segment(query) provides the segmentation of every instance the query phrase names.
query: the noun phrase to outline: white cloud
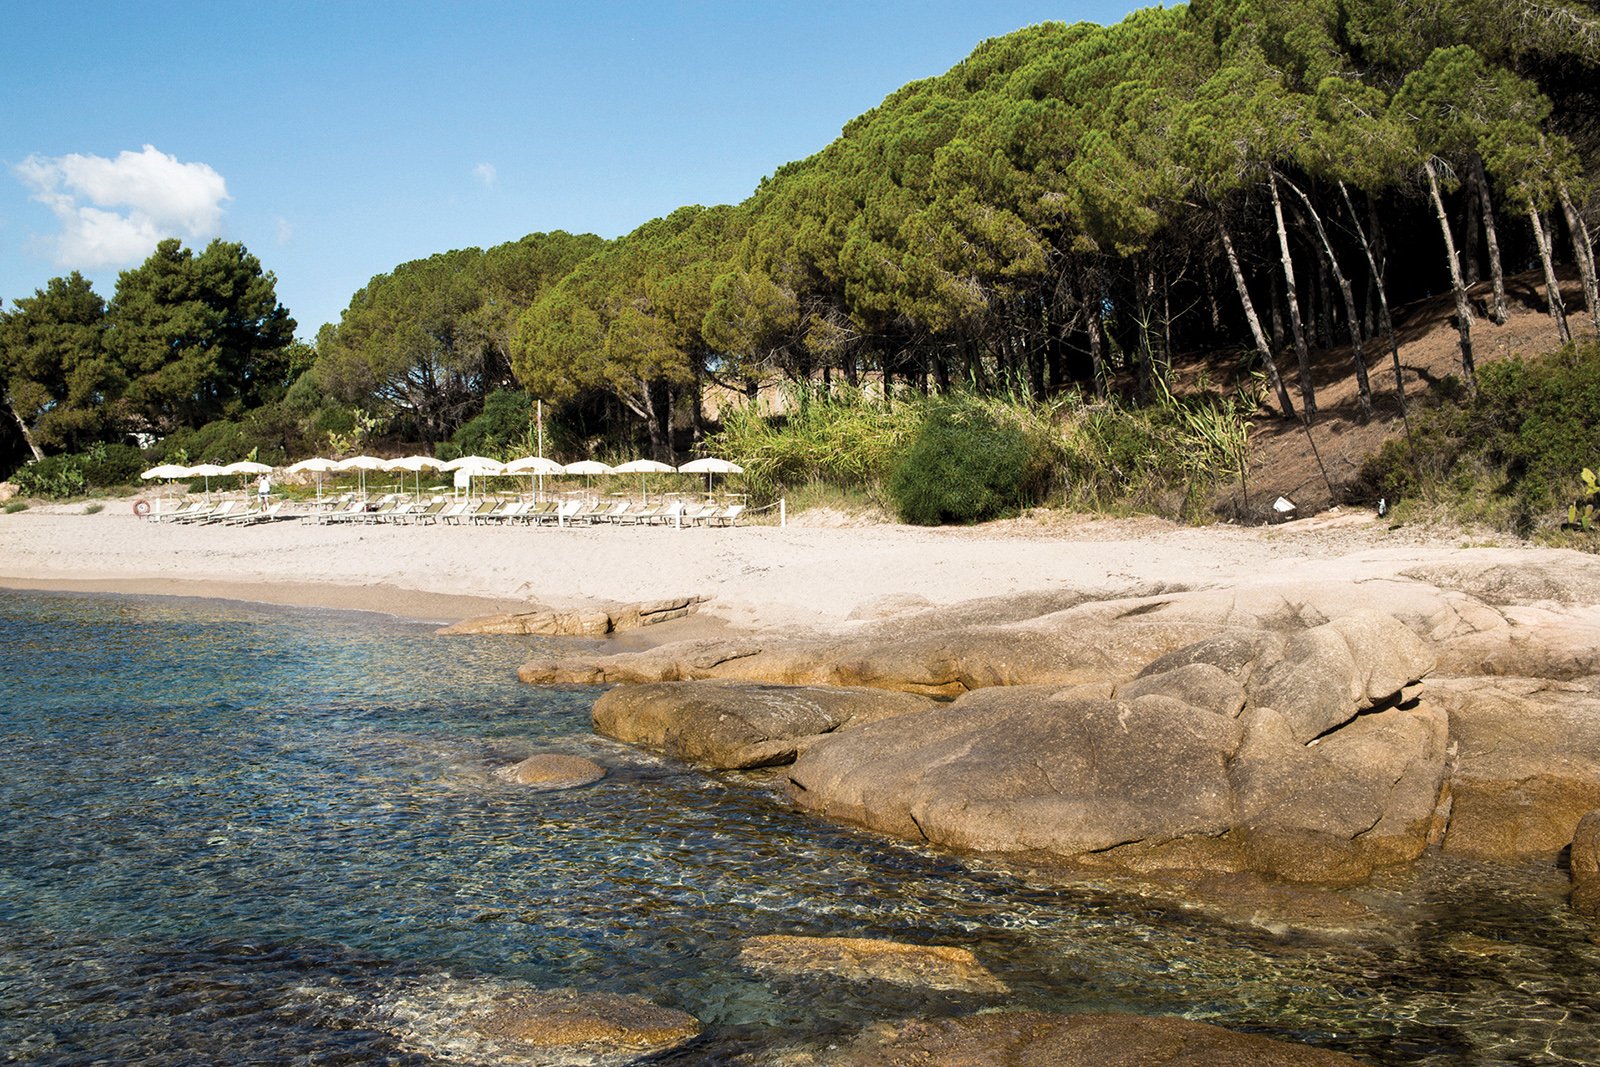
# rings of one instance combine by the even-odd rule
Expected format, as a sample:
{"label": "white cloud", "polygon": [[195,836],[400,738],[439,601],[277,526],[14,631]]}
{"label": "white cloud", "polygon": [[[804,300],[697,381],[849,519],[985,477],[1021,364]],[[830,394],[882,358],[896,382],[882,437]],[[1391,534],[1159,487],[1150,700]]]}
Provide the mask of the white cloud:
{"label": "white cloud", "polygon": [[294,231],[293,223],[281,216],[276,216],[275,221],[275,230],[276,242],[279,247],[287,246],[292,242]]}
{"label": "white cloud", "polygon": [[147,144],[140,152],[123,151],[115,159],[79,154],[51,157],[32,155],[12,169],[19,179],[33,190],[33,198],[49,207],[61,223],[61,233],[47,240],[57,266],[90,269],[130,265],[146,257],[163,237],[185,237],[195,242],[218,234],[225,201],[230,200],[223,177],[205,163],[183,163]]}
{"label": "white cloud", "polygon": [[486,162],[481,162],[474,167],[472,173],[484,186],[489,187],[495,184],[497,177],[497,169],[493,164]]}

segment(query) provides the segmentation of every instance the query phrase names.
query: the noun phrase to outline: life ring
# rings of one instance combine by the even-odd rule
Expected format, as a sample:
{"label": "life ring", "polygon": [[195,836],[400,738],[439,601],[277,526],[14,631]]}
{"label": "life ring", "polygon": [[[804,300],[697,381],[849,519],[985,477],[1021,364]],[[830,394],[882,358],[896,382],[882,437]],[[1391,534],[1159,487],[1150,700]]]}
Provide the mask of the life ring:
{"label": "life ring", "polygon": [[134,501],[132,508],[135,516],[142,519],[148,516],[151,511],[151,505],[148,500],[141,498]]}

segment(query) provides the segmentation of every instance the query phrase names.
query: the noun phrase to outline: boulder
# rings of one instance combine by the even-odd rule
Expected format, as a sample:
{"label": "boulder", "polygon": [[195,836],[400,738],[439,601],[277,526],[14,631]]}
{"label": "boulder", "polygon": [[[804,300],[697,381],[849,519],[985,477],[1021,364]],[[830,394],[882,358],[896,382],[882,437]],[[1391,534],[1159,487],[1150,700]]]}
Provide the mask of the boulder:
{"label": "boulder", "polygon": [[1161,696],[1147,695],[1131,702],[1078,698],[1052,701],[1048,687],[984,689],[910,719],[879,721],[821,739],[800,754],[789,774],[795,803],[820,815],[935,844],[987,852],[1042,852],[1078,858],[1135,842],[1148,848],[1227,832],[1233,808],[1225,765],[1240,743],[1243,731],[1232,719]]}
{"label": "boulder", "polygon": [[1159,673],[1143,673],[1136,679],[1116,688],[1115,694],[1119,699],[1133,700],[1145,695],[1160,695],[1231,718],[1237,717],[1244,707],[1245,693],[1240,683],[1219,667],[1203,662],[1194,662]]}
{"label": "boulder", "polygon": [[537,791],[551,791],[573,788],[593,783],[604,777],[607,772],[605,768],[585,758],[573,755],[543,753],[530,756],[515,764],[501,769],[495,773],[506,781],[531,787]]}
{"label": "boulder", "polygon": [[1249,681],[1249,701],[1253,706],[1273,708],[1281,715],[1296,740],[1303,744],[1351,720],[1358,712],[1385,701],[1398,699],[1405,687],[1418,681],[1434,667],[1434,658],[1422,641],[1391,616],[1367,609],[1293,635],[1286,642],[1281,659],[1258,670]]}
{"label": "boulder", "polygon": [[1313,746],[1301,745],[1284,716],[1269,708],[1251,708],[1243,717],[1245,739],[1228,772],[1236,797],[1234,840],[1251,870],[1290,880],[1330,885],[1363,882],[1375,866],[1412,860],[1424,851],[1445,774],[1448,718],[1436,709],[1392,710],[1361,716]]}
{"label": "boulder", "polygon": [[538,1049],[585,1049],[659,1052],[683,1044],[700,1033],[699,1021],[687,1013],[659,1006],[638,996],[558,990],[523,994],[471,1022],[471,1027],[484,1035]]}
{"label": "boulder", "polygon": [[1120,1014],[1061,1014],[1003,1011],[960,1017],[880,1023],[866,1029],[852,1041],[785,1060],[797,1067],[923,1067],[927,1065],[1002,1067],[1257,1067],[1358,1067],[1359,1061],[1341,1054],[1174,1017],[1154,1017]]}
{"label": "boulder", "polygon": [[779,686],[757,683],[714,681],[684,681],[643,684],[612,689],[597,701],[592,712],[595,729],[608,737],[657,749],[686,760],[721,769],[743,769],[792,763],[798,749],[811,739],[850,726],[891,717],[924,712],[935,705],[930,698],[875,689]]}
{"label": "boulder", "polygon": [[1438,680],[1429,684],[1428,699],[1448,711],[1450,739],[1457,750],[1449,781],[1451,804],[1443,851],[1473,858],[1506,861],[1554,857],[1570,843],[1580,818],[1600,805],[1600,699],[1583,686],[1538,679],[1473,679]]}
{"label": "boulder", "polygon": [[883,982],[905,986],[987,994],[1004,994],[1010,989],[979,962],[968,949],[948,946],[923,946],[866,938],[765,935],[748,938],[741,947],[740,962],[757,970],[786,975],[825,974],[856,981]]}
{"label": "boulder", "polygon": [[1572,883],[1571,902],[1574,909],[1592,921],[1600,921],[1600,810],[1588,812],[1580,821],[1574,833],[1570,853],[1570,867]]}

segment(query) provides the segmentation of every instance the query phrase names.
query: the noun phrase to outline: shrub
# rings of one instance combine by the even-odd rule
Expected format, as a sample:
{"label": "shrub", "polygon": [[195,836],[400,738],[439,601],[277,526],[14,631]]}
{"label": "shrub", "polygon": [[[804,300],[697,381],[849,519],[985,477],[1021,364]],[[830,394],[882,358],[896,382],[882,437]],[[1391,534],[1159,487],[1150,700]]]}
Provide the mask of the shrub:
{"label": "shrub", "polygon": [[1525,536],[1552,528],[1567,517],[1568,506],[1580,489],[1579,472],[1600,460],[1600,342],[1589,341],[1534,358],[1512,357],[1481,368],[1477,395],[1469,394],[1452,380],[1436,393],[1433,406],[1414,415],[1408,437],[1389,441],[1365,468],[1362,476],[1373,492],[1398,500],[1439,506],[1456,521],[1480,522]]}
{"label": "shrub", "polygon": [[527,393],[513,390],[498,390],[491,393],[485,400],[482,412],[457,430],[452,439],[462,455],[482,455],[493,456],[526,437],[532,420],[533,400]]}
{"label": "shrub", "polygon": [[112,487],[136,483],[140,472],[148,466],[142,451],[130,445],[118,443],[96,444],[78,457],[86,484],[91,487]]}
{"label": "shrub", "polygon": [[86,506],[84,510],[84,514],[89,515],[94,515],[100,513],[105,508],[102,503],[96,502]]}
{"label": "shrub", "polygon": [[30,505],[26,501],[18,500],[13,500],[6,503],[3,508],[4,513],[9,514],[17,513],[28,509]]}
{"label": "shrub", "polygon": [[86,486],[86,482],[78,455],[51,456],[27,465],[15,472],[12,479],[21,493],[31,496],[50,498],[63,498],[81,494]]}
{"label": "shrub", "polygon": [[1002,420],[979,402],[952,400],[929,404],[913,442],[894,467],[888,483],[890,497],[902,521],[920,525],[979,522],[1028,504],[1032,451],[1025,429],[1009,420]]}

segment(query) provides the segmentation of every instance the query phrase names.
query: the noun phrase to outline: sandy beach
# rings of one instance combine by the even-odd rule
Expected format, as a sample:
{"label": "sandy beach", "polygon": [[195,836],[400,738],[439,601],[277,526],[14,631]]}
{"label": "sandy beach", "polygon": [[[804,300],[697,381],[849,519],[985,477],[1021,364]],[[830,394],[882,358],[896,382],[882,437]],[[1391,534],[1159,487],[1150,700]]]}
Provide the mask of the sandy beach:
{"label": "sandy beach", "polygon": [[1467,544],[1461,536],[1389,527],[1367,512],[1335,512],[1271,528],[1183,527],[1155,520],[1091,520],[1050,515],[958,529],[844,524],[834,516],[803,516],[786,528],[753,526],[730,529],[327,526],[291,520],[243,528],[160,524],[136,520],[120,500],[91,516],[79,505],[37,508],[0,517],[0,587],[213,597],[375,611],[447,621],[538,604],[559,608],[697,595],[709,598],[701,615],[742,630],[834,631],[847,627],[885,597],[921,597],[936,605],[995,595],[1068,588],[1110,592],[1156,582],[1202,588],[1295,578],[1357,580],[1398,574],[1412,567],[1470,553],[1476,561],[1554,551],[1508,544]]}

